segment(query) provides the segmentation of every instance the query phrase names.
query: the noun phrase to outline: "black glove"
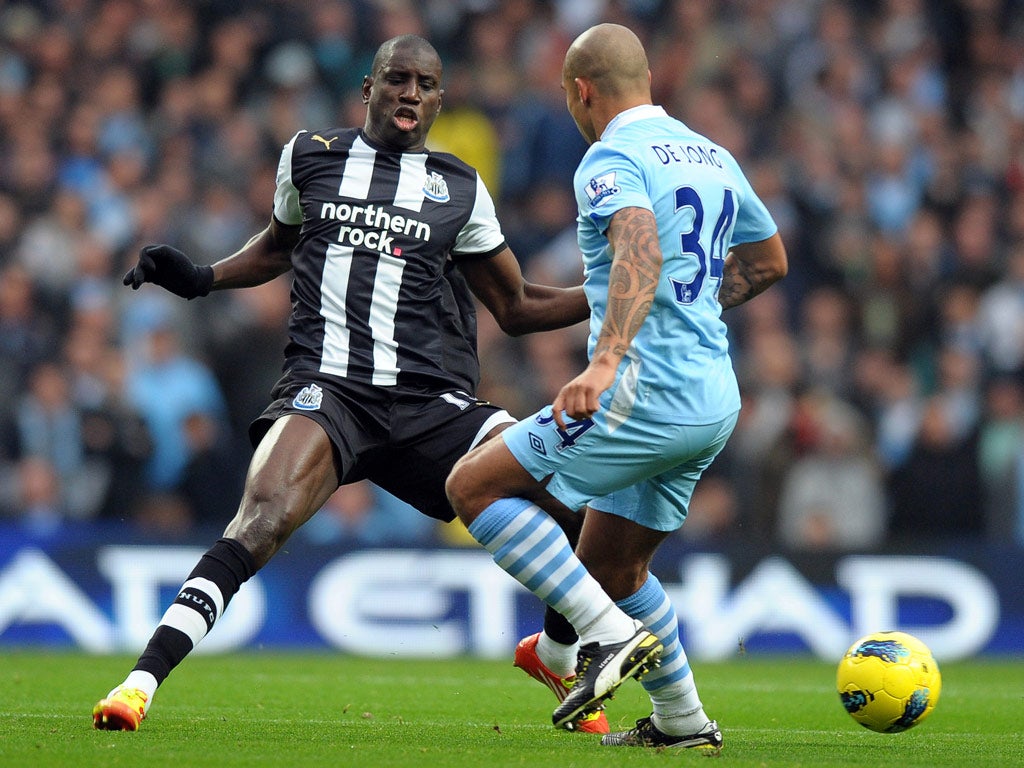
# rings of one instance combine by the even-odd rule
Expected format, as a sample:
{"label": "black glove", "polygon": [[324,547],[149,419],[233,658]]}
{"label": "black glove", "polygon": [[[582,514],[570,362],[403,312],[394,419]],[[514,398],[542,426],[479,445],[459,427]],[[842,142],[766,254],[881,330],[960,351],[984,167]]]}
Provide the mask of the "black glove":
{"label": "black glove", "polygon": [[168,245],[149,245],[141,248],[138,264],[127,272],[123,279],[123,284],[137,290],[143,283],[152,282],[179,296],[188,299],[206,295],[210,292],[214,278],[213,267],[205,265],[196,265],[182,252]]}

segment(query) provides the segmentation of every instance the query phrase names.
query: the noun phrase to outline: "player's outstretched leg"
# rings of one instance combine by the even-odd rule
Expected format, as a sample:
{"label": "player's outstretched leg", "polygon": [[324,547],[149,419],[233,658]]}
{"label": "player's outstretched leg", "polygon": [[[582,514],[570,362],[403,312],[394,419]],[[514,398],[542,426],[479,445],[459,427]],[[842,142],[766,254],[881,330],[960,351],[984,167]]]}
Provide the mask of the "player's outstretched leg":
{"label": "player's outstretched leg", "polygon": [[165,613],[142,654],[124,682],[97,703],[93,710],[93,724],[95,729],[136,731],[145,716],[158,686],[212,628],[242,584],[256,572],[256,564],[252,555],[236,539],[222,538],[205,553],[180,589],[177,597]]}
{"label": "player's outstretched leg", "polygon": [[581,638],[576,684],[552,715],[557,728],[600,709],[603,702],[629,677],[638,677],[656,664],[662,649],[661,641],[622,611],[609,597],[576,556],[564,533],[549,515],[526,499],[507,498],[494,501],[471,520],[467,531],[489,551],[497,564],[572,624]]}
{"label": "player's outstretched leg", "polygon": [[[542,661],[538,652],[538,643],[542,633],[537,633],[521,640],[517,646],[514,656],[514,666],[521,669],[532,678],[545,685],[555,694],[559,702],[563,702],[578,680],[574,670],[567,674],[561,675],[553,671]],[[565,724],[565,729],[592,734],[607,734],[610,730],[607,718],[603,711],[598,710]]]}
{"label": "player's outstretched leg", "polygon": [[642,684],[651,697],[654,711],[651,716],[637,721],[636,727],[627,731],[610,734],[601,741],[608,746],[675,747],[721,749],[723,740],[719,726],[704,713],[689,663],[679,638],[679,624],[677,614],[658,579],[652,574],[648,574],[647,580],[635,594],[616,602],[624,612],[642,623],[658,636],[664,647],[659,667],[644,678]]}

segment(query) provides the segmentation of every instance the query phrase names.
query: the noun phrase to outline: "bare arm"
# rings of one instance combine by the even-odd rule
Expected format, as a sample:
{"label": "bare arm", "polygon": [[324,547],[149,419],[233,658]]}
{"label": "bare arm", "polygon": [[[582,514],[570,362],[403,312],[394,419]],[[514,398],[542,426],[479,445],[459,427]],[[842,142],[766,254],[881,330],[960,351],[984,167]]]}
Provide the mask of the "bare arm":
{"label": "bare arm", "polygon": [[507,248],[490,258],[460,262],[460,268],[472,291],[496,319],[502,330],[512,336],[564,327],[583,321],[589,317],[589,308],[582,286],[564,288],[535,284],[526,282],[513,252]]}
{"label": "bare arm", "polygon": [[613,214],[607,233],[613,256],[609,280],[608,306],[592,357],[585,371],[562,388],[553,403],[555,419],[564,428],[563,411],[574,419],[588,418],[598,411],[598,398],[614,381],[618,366],[648,314],[654,299],[663,261],[654,214],[649,210],[630,206]]}
{"label": "bare arm", "polygon": [[291,252],[298,240],[300,227],[284,225],[273,217],[267,227],[255,235],[241,248],[233,254],[213,264],[214,280],[211,290],[216,290],[248,287],[265,283],[286,272],[291,268]]}
{"label": "bare arm", "polygon": [[785,276],[788,270],[787,255],[780,236],[777,232],[771,237],[762,241],[737,245],[731,249],[725,260],[722,281],[718,296],[723,309],[728,309],[743,303],[754,297]]}

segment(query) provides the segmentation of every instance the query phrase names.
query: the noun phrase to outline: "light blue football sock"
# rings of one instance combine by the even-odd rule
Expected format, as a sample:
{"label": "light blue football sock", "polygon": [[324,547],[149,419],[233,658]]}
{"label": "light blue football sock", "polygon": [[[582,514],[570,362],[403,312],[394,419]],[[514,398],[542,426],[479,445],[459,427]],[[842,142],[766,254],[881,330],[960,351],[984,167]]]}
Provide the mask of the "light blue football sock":
{"label": "light blue football sock", "polygon": [[635,631],[634,622],[616,606],[575,555],[564,533],[551,517],[531,502],[517,498],[499,499],[486,508],[468,527],[470,534],[490,552],[496,563],[535,595],[560,613],[574,626],[583,643],[595,642],[602,643],[618,642],[632,636]]}

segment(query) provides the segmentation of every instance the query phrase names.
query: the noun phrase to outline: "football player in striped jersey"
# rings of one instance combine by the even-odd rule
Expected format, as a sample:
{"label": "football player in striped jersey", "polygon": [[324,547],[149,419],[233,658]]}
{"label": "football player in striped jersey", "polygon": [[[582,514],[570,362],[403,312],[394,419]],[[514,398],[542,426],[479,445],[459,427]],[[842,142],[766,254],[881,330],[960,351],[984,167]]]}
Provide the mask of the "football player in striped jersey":
{"label": "football player in striped jersey", "polygon": [[442,105],[442,63],[429,41],[408,34],[381,44],[361,91],[368,110],[362,128],[324,128],[296,133],[281,152],[272,217],[267,227],[230,256],[212,265],[198,265],[170,245],[147,245],[123,281],[134,289],[151,282],[189,300],[213,291],[258,285],[290,271],[293,277],[291,314],[283,375],[273,391],[273,401],[249,429],[254,451],[237,514],[189,575],[127,678],[94,707],[94,726],[100,729],[137,730],[159,685],[211,629],[241,585],[269,561],[293,531],[315,514],[340,485],[367,478],[434,518],[451,521],[455,517],[444,492],[445,479],[458,457],[515,422],[505,410],[477,398],[476,321],[471,291],[511,335],[564,327],[585,320],[590,313],[582,287],[558,288],[526,283],[497,221],[491,197],[476,171],[453,155],[425,150],[427,134]]}

